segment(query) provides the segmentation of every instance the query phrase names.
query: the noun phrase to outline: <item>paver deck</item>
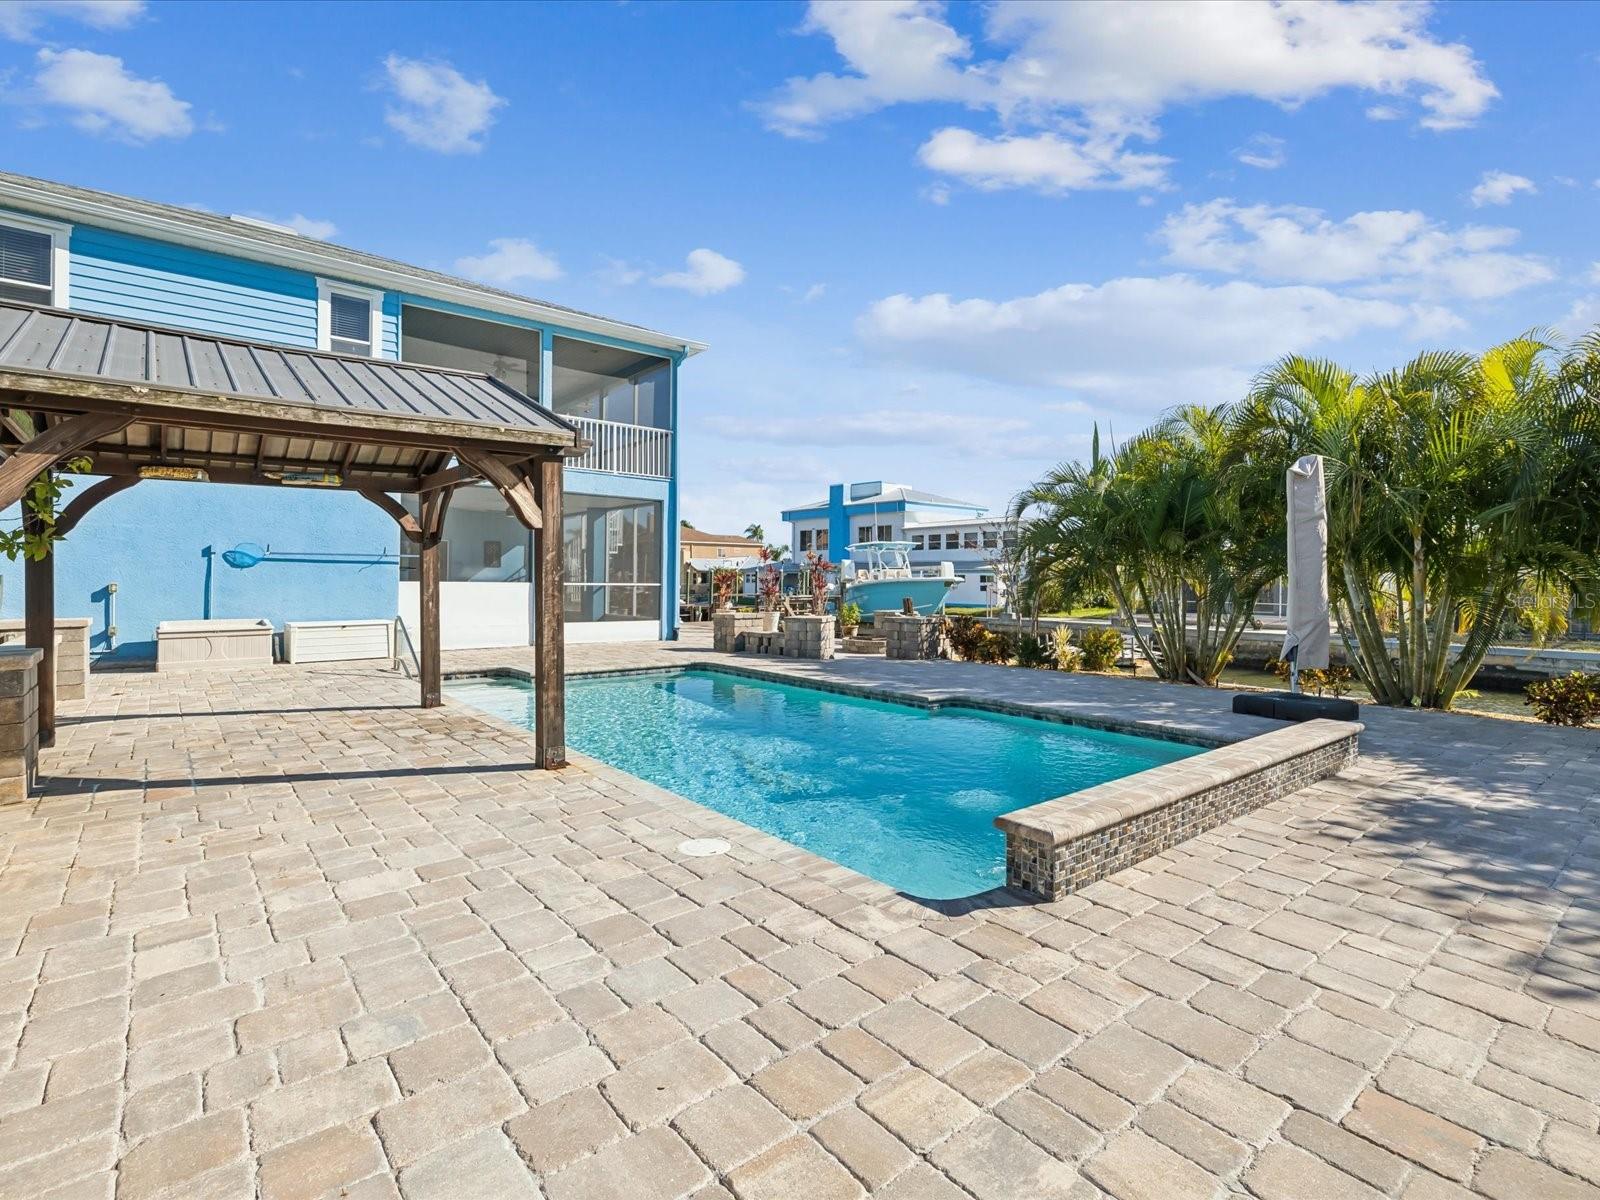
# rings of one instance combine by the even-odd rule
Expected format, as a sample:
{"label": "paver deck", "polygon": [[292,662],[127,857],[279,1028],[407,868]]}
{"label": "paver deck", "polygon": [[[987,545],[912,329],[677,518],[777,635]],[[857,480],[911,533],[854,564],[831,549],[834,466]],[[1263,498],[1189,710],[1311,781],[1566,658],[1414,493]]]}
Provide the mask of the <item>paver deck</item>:
{"label": "paver deck", "polygon": [[[0,809],[0,1197],[345,1197],[752,1198],[1293,1197],[1600,1197],[1600,735],[1464,717],[1371,711],[1357,766],[1055,904],[1009,903],[951,917],[887,899],[858,876],[582,757],[559,774],[528,770],[532,739],[454,704],[424,713],[402,676],[347,664],[232,677],[96,676],[88,700],[68,704],[43,795]],[[776,668],[851,683],[983,695],[1216,728],[1228,697],[1189,688],[975,666],[848,660]],[[574,649],[575,671],[712,657],[689,645]],[[707,834],[730,839],[729,855],[685,858],[678,843]],[[452,670],[518,663],[516,651],[448,655]]]}

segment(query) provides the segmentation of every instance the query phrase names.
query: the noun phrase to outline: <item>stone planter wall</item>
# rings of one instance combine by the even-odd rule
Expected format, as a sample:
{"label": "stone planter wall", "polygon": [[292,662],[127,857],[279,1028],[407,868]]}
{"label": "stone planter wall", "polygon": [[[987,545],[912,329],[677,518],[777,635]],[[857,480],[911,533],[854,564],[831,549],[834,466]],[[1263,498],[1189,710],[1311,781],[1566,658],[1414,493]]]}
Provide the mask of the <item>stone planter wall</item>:
{"label": "stone planter wall", "polygon": [[[68,618],[58,617],[55,622],[56,638],[56,694],[58,699],[86,699],[89,668],[89,618]],[[0,620],[0,644],[20,644],[25,636],[25,623],[19,619]]]}
{"label": "stone planter wall", "polygon": [[935,659],[948,657],[947,639],[943,635],[943,619],[939,617],[908,615],[883,610],[874,615],[874,628],[884,637],[886,657],[890,659]]}
{"label": "stone planter wall", "polygon": [[792,615],[784,617],[783,626],[782,654],[787,657],[832,660],[835,655],[835,618],[831,615]]}
{"label": "stone planter wall", "polygon": [[1002,815],[994,820],[1006,837],[1007,886],[1056,900],[1138,863],[1196,835],[1337,772],[1355,760],[1361,723],[1314,719]]}
{"label": "stone planter wall", "polygon": [[713,613],[713,649],[718,652],[731,653],[745,651],[746,635],[765,631],[770,619],[777,615],[754,612],[725,611]]}
{"label": "stone planter wall", "polygon": [[38,649],[12,644],[0,646],[0,802],[20,801],[28,797],[37,769],[38,743],[38,667],[44,654]]}

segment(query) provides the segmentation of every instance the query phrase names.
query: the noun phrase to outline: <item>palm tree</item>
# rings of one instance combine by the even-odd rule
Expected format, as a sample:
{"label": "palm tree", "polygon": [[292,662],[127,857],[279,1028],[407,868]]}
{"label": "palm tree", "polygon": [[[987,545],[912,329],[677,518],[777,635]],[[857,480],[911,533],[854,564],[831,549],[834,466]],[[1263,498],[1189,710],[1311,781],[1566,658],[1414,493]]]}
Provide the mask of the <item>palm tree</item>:
{"label": "palm tree", "polygon": [[1400,369],[1358,380],[1332,363],[1284,358],[1259,378],[1239,417],[1251,440],[1286,463],[1307,452],[1324,456],[1328,485],[1330,594],[1347,654],[1376,699],[1387,704],[1448,708],[1475,673],[1521,599],[1592,584],[1595,577],[1596,380],[1600,378],[1600,347],[1592,339],[1560,357],[1546,340],[1528,334],[1476,356],[1458,353],[1423,353]]}
{"label": "palm tree", "polygon": [[1284,569],[1283,505],[1271,501],[1277,473],[1236,430],[1229,409],[1181,408],[1105,457],[1096,431],[1088,464],[1064,463],[1013,501],[1012,517],[1019,525],[1023,601],[1035,604],[1044,592],[1066,603],[1108,592],[1144,654],[1163,677],[1214,685],[1251,617],[1259,591]]}
{"label": "palm tree", "polygon": [[751,540],[765,543],[765,532],[763,526],[758,523],[751,523],[744,528],[744,536]]}

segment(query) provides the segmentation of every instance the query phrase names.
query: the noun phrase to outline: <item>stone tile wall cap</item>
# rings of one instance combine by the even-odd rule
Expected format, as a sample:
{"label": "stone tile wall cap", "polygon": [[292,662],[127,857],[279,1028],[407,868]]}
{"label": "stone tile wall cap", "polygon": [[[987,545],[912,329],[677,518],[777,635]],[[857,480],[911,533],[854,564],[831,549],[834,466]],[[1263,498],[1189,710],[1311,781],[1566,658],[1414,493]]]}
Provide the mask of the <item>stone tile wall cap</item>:
{"label": "stone tile wall cap", "polygon": [[998,816],[994,826],[1008,833],[1029,835],[1058,845],[1236,781],[1334,744],[1357,737],[1364,727],[1361,723],[1317,719],[1262,735]]}

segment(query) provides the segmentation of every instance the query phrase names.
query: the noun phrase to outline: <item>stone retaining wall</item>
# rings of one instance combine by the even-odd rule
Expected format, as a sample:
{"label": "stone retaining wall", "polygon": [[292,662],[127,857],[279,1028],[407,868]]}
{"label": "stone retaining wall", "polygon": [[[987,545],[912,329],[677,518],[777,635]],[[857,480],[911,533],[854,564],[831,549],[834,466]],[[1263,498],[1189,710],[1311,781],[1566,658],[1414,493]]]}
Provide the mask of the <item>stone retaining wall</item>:
{"label": "stone retaining wall", "polygon": [[[87,681],[89,673],[89,618],[70,618],[58,617],[55,622],[57,644],[55,658],[57,699],[85,699],[87,695]],[[18,619],[0,620],[0,644],[21,644],[25,635],[25,622]]]}
{"label": "stone retaining wall", "polygon": [[945,658],[949,656],[948,645],[943,633],[944,623],[942,618],[911,615],[886,610],[873,614],[874,629],[884,637],[886,658],[892,659],[913,660]]}
{"label": "stone retaining wall", "polygon": [[0,802],[19,801],[28,797],[36,772],[38,751],[38,667],[44,655],[41,650],[20,645],[0,645]]}
{"label": "stone retaining wall", "polygon": [[1198,834],[1343,769],[1356,759],[1360,723],[1312,720],[999,816],[995,823],[1006,835],[1007,885],[1055,900],[1162,852]]}

